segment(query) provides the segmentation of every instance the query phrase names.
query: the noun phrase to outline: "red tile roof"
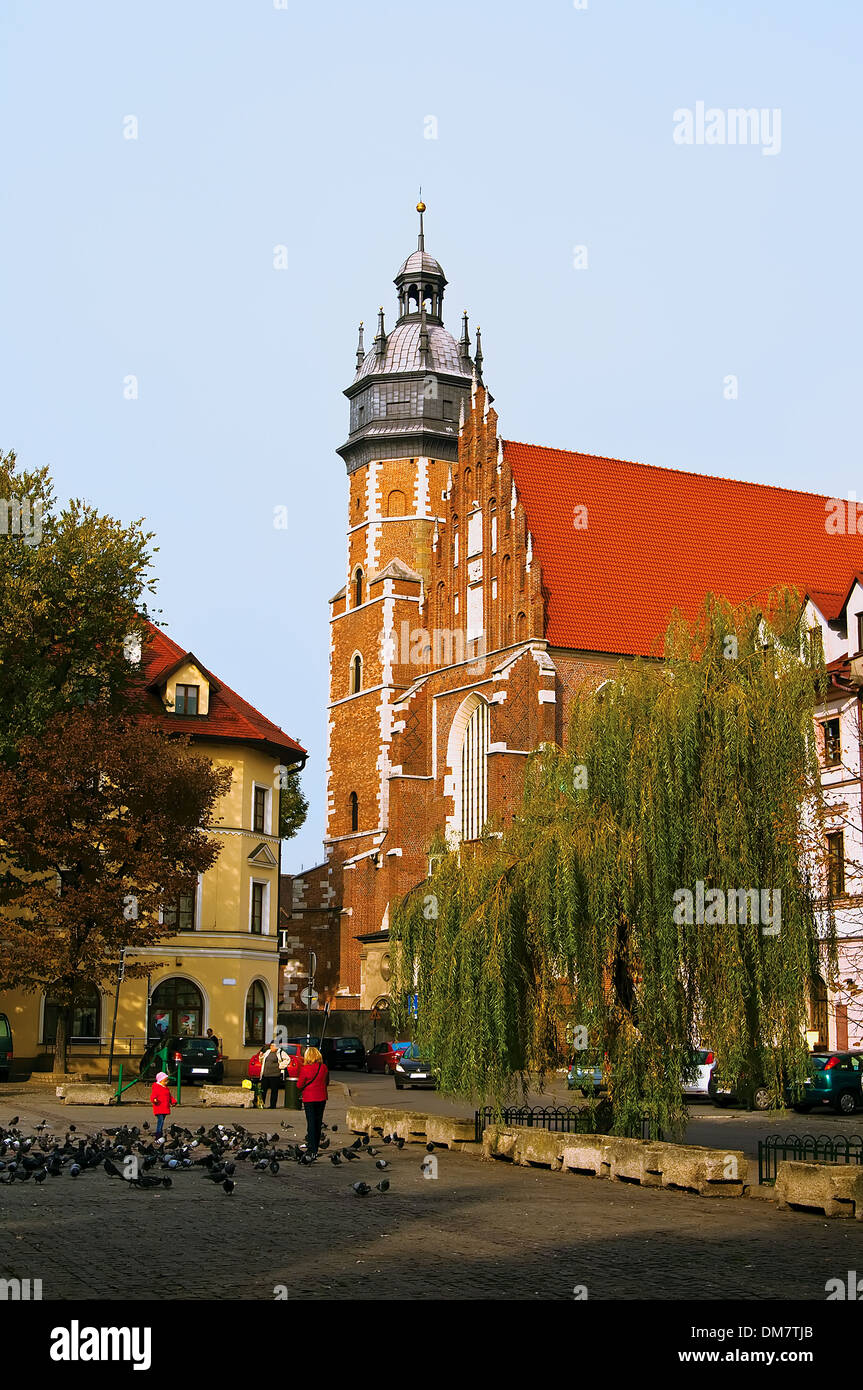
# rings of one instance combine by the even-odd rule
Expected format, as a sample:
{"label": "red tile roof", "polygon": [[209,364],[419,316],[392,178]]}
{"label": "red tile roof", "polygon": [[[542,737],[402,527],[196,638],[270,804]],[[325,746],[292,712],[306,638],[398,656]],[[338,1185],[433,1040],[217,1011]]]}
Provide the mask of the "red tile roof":
{"label": "red tile roof", "polygon": [[[810,595],[826,618],[838,616],[854,575],[863,569],[863,535],[827,534],[825,498],[819,495],[507,441],[503,445],[526,516],[547,595],[546,637],[552,645],[590,651],[644,655],[661,654],[663,637],[674,607],[691,619],[709,591],[723,595],[736,603],[764,596],[779,585]],[[587,528],[574,526],[575,508],[587,507]]]}
{"label": "red tile roof", "polygon": [[[306,750],[297,742],[209,672],[192,653],[185,650],[152,624],[148,623],[150,639],[144,650],[144,676],[152,706],[162,713],[172,729],[202,739],[222,739],[262,745],[291,754],[290,763],[306,757]],[[163,680],[185,659],[192,659],[211,682],[209,708],[207,716],[179,716],[166,712],[155,687]]]}

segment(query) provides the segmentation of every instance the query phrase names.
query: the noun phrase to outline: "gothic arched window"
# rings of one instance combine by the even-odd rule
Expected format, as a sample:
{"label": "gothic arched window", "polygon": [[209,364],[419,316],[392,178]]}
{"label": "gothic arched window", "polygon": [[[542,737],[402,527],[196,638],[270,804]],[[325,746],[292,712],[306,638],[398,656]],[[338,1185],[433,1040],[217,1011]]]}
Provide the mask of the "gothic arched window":
{"label": "gothic arched window", "polygon": [[460,781],[461,839],[472,840],[479,838],[487,817],[487,759],[489,735],[489,707],[484,700],[477,703],[465,727],[461,750]]}
{"label": "gothic arched window", "polygon": [[350,821],[351,832],[358,831],[359,816],[358,797],[356,792],[351,792],[349,799]]}
{"label": "gothic arched window", "polygon": [[355,571],[354,576],[354,606],[359,607],[362,602],[362,588],[363,572],[362,568],[358,566]]}
{"label": "gothic arched window", "polygon": [[521,612],[517,615],[516,622],[516,640],[522,640],[526,638],[527,634],[527,622],[525,612]]}
{"label": "gothic arched window", "polygon": [[353,694],[359,693],[362,689],[362,656],[358,653],[353,656],[351,663],[351,686],[350,693]]}

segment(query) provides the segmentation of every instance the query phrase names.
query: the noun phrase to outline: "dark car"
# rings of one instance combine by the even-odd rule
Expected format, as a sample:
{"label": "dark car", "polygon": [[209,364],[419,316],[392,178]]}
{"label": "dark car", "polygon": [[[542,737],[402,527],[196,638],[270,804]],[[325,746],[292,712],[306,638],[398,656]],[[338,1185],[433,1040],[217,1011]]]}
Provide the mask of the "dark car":
{"label": "dark car", "polygon": [[182,1082],[188,1084],[220,1084],[224,1074],[224,1065],[218,1039],[209,1037],[175,1037],[170,1040],[168,1052],[169,1063],[179,1069]]}
{"label": "dark car", "polygon": [[794,1101],[791,1087],[786,1087],[786,1096],[797,1113],[808,1113],[814,1106],[828,1104],[839,1114],[852,1114],[863,1105],[863,1092],[860,1085],[863,1078],[863,1052],[833,1052],[826,1051],[809,1054],[802,1097]]}
{"label": "dark car", "polygon": [[[721,1108],[743,1104],[746,1087],[742,1079],[724,1075],[715,1067],[710,1074],[707,1090],[708,1098]],[[753,1091],[752,1103],[755,1110],[765,1111],[775,1107],[771,1087],[760,1077]]]}
{"label": "dark car", "polygon": [[407,1051],[411,1045],[408,1041],[399,1042],[393,1041],[378,1044],[366,1054],[365,1065],[366,1072],[373,1073],[393,1074],[397,1063],[403,1053]]}
{"label": "dark car", "polygon": [[11,1027],[8,1018],[5,1014],[0,1014],[0,1080],[8,1082],[13,1058],[13,1039]]}
{"label": "dark car", "polygon": [[411,1043],[397,1061],[393,1072],[396,1090],[408,1087],[419,1087],[433,1089],[437,1087],[437,1078],[432,1064],[426,1059],[422,1058],[416,1044]]}
{"label": "dark car", "polygon": [[361,1070],[364,1065],[366,1053],[364,1045],[358,1037],[352,1036],[325,1038],[320,1048],[325,1063],[330,1069],[354,1067]]}
{"label": "dark car", "polygon": [[307,1034],[290,1039],[289,1042],[299,1045],[302,1052],[311,1046],[320,1050],[321,1044],[321,1040],[319,1036],[311,1035]]}

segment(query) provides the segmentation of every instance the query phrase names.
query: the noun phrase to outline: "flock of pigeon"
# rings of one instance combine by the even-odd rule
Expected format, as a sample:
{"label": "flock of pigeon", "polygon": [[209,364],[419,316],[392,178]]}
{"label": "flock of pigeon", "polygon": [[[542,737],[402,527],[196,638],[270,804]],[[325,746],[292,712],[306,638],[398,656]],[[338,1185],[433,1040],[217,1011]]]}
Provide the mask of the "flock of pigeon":
{"label": "flock of pigeon", "polygon": [[[160,1138],[151,1135],[148,1121],[140,1127],[122,1125],[79,1136],[75,1124],[70,1124],[62,1138],[51,1132],[51,1124],[43,1120],[30,1135],[19,1131],[19,1116],[15,1116],[6,1127],[0,1126],[0,1186],[33,1180],[37,1185],[66,1174],[74,1180],[96,1169],[136,1190],[171,1188],[177,1173],[192,1170],[230,1195],[235,1191],[237,1163],[247,1163],[254,1172],[277,1174],[282,1163],[292,1162],[309,1167],[316,1161],[305,1152],[305,1146],[273,1133],[252,1134],[241,1125],[200,1127],[194,1132],[172,1122]],[[347,1147],[332,1148],[332,1139],[339,1126],[325,1126],[319,1147],[335,1167],[358,1161],[363,1156],[374,1159],[375,1171],[386,1172],[391,1164],[364,1134]],[[382,1176],[373,1186],[359,1179],[350,1188],[358,1197],[389,1191],[389,1178]],[[381,1142],[401,1150],[406,1142],[400,1136],[384,1135]],[[293,1128],[282,1122],[282,1131]]]}

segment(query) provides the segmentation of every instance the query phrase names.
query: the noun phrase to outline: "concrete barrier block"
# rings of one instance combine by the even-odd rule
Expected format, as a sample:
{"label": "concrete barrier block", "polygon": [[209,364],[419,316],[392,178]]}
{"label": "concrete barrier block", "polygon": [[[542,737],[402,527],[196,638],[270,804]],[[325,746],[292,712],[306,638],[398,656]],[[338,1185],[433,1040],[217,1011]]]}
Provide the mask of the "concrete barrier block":
{"label": "concrete barrier block", "polygon": [[347,1128],[357,1133],[375,1134],[391,1134],[403,1139],[407,1142],[426,1142],[426,1124],[429,1117],[420,1113],[394,1108],[374,1106],[354,1106],[347,1109]]}
{"label": "concrete barrier block", "polygon": [[514,1161],[518,1130],[514,1127],[508,1127],[501,1125],[487,1126],[483,1131],[482,1142],[482,1156],[486,1159],[493,1159],[497,1158]]}
{"label": "concrete barrier block", "polygon": [[748,1161],[741,1150],[727,1150],[690,1145],[667,1143],[653,1143],[661,1173],[661,1186],[695,1191],[704,1196],[743,1196],[748,1180]]}
{"label": "concrete barrier block", "polygon": [[659,1186],[661,1182],[661,1167],[657,1152],[658,1145],[645,1140],[615,1136],[605,1136],[602,1152],[602,1164],[609,1178],[637,1182],[644,1186]]}
{"label": "concrete barrier block", "polygon": [[476,1146],[475,1121],[452,1116],[426,1115],[425,1120],[425,1137],[427,1141],[448,1148],[462,1148],[467,1145]]}
{"label": "concrete barrier block", "polygon": [[607,1135],[591,1134],[574,1135],[570,1134],[564,1136],[566,1143],[561,1156],[563,1169],[590,1174],[600,1177],[608,1177],[608,1172],[604,1156],[604,1146],[607,1139]]}
{"label": "concrete barrier block", "polygon": [[198,1103],[204,1106],[218,1106],[240,1108],[252,1108],[254,1104],[254,1092],[241,1086],[227,1086],[205,1085],[200,1088]]}
{"label": "concrete barrier block", "polygon": [[116,1103],[116,1086],[104,1084],[87,1084],[77,1083],[58,1087],[58,1094],[62,1089],[62,1100],[65,1105],[112,1105]]}
{"label": "concrete barrier block", "polygon": [[840,1164],[833,1165],[791,1160],[784,1160],[779,1163],[774,1191],[778,1207],[781,1211],[793,1206],[810,1207],[824,1211],[825,1216],[863,1219],[863,1166]]}

